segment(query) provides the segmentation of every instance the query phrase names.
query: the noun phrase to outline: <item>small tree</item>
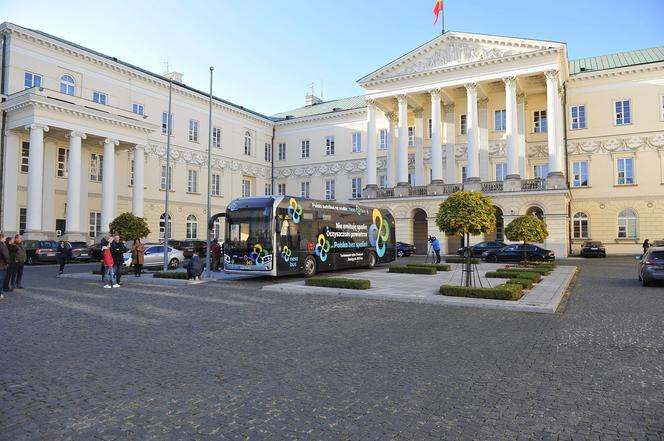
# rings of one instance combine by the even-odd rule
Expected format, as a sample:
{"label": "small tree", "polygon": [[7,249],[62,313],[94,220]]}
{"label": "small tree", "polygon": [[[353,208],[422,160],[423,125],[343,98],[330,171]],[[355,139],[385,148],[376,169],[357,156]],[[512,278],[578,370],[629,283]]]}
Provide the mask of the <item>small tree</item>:
{"label": "small tree", "polygon": [[132,240],[145,237],[150,234],[150,230],[144,218],[138,217],[128,212],[122,214],[117,217],[110,223],[109,228],[111,233],[120,235],[123,240]]}
{"label": "small tree", "polygon": [[[466,245],[468,245],[470,235],[477,235],[494,231],[496,222],[495,213],[491,200],[486,196],[478,192],[472,192],[465,191],[454,193],[441,203],[436,219],[436,224],[440,230],[444,232],[448,235],[460,235],[464,236]],[[471,259],[471,254],[468,248],[465,253],[466,261],[466,275],[465,286],[471,286],[472,282]]]}
{"label": "small tree", "polygon": [[511,241],[522,241],[524,246],[523,248],[524,262],[527,262],[527,252],[526,248],[527,242],[540,242],[544,240],[548,237],[548,232],[546,223],[535,216],[531,215],[524,215],[513,220],[505,229],[505,236]]}

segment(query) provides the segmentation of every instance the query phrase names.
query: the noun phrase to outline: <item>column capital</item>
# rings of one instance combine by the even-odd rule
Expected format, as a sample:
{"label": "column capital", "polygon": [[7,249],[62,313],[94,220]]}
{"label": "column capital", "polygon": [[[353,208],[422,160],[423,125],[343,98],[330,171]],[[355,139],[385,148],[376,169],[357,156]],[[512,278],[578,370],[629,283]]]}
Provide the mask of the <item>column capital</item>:
{"label": "column capital", "polygon": [[85,133],[77,131],[71,131],[67,136],[67,137],[72,138],[77,137],[75,138],[86,139],[87,137],[87,135]]}
{"label": "column capital", "polygon": [[516,77],[514,76],[503,77],[502,80],[506,86],[511,87],[515,87],[516,83]]}
{"label": "column capital", "polygon": [[450,113],[454,112],[455,108],[455,104],[453,102],[451,103],[444,103],[443,106],[442,106],[445,113]]}
{"label": "column capital", "polygon": [[544,75],[550,80],[557,80],[558,78],[558,70],[546,70],[548,71],[544,71]]}
{"label": "column capital", "polygon": [[475,92],[477,87],[477,83],[475,82],[468,82],[470,83],[465,83],[464,86],[468,92]]}
{"label": "column capital", "polygon": [[433,99],[439,99],[441,94],[441,89],[437,88],[433,88],[428,91]]}
{"label": "column capital", "polygon": [[421,118],[422,117],[424,113],[424,109],[422,108],[417,108],[413,110],[414,117],[419,118]]}
{"label": "column capital", "polygon": [[518,105],[519,104],[522,104],[520,103],[526,104],[527,95],[524,93],[518,93],[516,96]]}
{"label": "column capital", "polygon": [[396,96],[396,98],[399,104],[407,104],[407,95],[405,94],[400,94]]}
{"label": "column capital", "polygon": [[398,121],[398,115],[394,112],[389,112],[385,114],[386,118],[391,122],[394,123]]}
{"label": "column capital", "polygon": [[489,100],[488,97],[484,97],[477,100],[478,107],[479,106],[485,106],[487,105]]}
{"label": "column capital", "polygon": [[134,146],[134,150],[138,150],[145,151],[146,147],[146,145],[141,144],[137,144]]}
{"label": "column capital", "polygon": [[25,130],[41,130],[45,132],[48,132],[50,127],[44,124],[34,123],[25,126]]}
{"label": "column capital", "polygon": [[112,146],[117,146],[119,145],[119,141],[115,139],[109,138],[107,138],[103,141],[99,143],[103,145],[110,144],[114,145]]}
{"label": "column capital", "polygon": [[376,100],[373,98],[365,98],[365,102],[367,106],[375,107],[376,103]]}

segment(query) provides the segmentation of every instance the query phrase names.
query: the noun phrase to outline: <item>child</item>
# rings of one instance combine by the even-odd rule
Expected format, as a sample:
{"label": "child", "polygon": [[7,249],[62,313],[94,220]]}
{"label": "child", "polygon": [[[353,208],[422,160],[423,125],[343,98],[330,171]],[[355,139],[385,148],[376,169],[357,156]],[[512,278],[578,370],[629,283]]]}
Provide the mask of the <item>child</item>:
{"label": "child", "polygon": [[114,263],[109,244],[102,247],[102,262],[105,269],[103,280],[107,283],[102,287],[109,289],[113,287],[119,287],[119,285],[113,285],[114,273],[113,267]]}

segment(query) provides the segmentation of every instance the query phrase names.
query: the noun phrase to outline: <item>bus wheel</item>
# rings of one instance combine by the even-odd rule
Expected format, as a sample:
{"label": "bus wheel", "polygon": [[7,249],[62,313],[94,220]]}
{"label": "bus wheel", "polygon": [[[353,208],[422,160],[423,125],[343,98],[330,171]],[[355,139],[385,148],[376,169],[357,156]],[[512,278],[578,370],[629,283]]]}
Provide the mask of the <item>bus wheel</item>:
{"label": "bus wheel", "polygon": [[311,277],[315,275],[317,271],[317,266],[316,261],[313,256],[308,256],[305,260],[304,266],[305,276],[306,277]]}
{"label": "bus wheel", "polygon": [[375,253],[371,252],[370,251],[368,258],[368,267],[370,268],[374,268],[376,264],[376,257]]}

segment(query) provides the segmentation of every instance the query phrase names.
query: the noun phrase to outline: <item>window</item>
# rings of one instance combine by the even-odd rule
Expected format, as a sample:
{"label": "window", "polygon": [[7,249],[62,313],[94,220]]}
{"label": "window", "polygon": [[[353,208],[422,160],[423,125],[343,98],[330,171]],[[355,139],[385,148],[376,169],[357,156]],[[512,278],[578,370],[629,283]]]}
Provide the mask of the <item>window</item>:
{"label": "window", "polygon": [[130,159],[130,165],[129,169],[130,175],[130,185],[133,186],[134,174],[134,166],[135,162],[134,159]]}
{"label": "window", "polygon": [[278,160],[280,161],[284,161],[286,158],[286,144],[284,143],[279,143],[278,146]]}
{"label": "window", "polygon": [[586,118],[585,105],[580,105],[576,106],[571,106],[571,129],[586,129]]}
{"label": "window", "polygon": [[467,115],[463,114],[465,115],[460,115],[460,134],[465,135],[463,134],[467,134]]}
{"label": "window", "polygon": [[214,196],[220,196],[221,194],[221,175],[219,174],[212,174],[211,179],[211,195]]}
{"label": "window", "polygon": [[362,197],[362,178],[358,177],[356,177],[351,179],[351,198],[354,199],[358,199]]}
{"label": "window", "polygon": [[631,209],[625,209],[619,213],[618,218],[618,238],[631,239],[637,239],[637,215],[635,211]]}
{"label": "window", "polygon": [[214,223],[213,228],[213,232],[214,236],[212,237],[219,239],[221,236],[221,219],[217,219]]}
{"label": "window", "polygon": [[410,173],[409,171],[408,176],[408,184],[411,186],[415,186],[415,177],[414,173]]}
{"label": "window", "polygon": [[280,183],[278,184],[277,185],[277,191],[278,195],[286,196],[286,184],[284,183]]}
{"label": "window", "polygon": [[196,216],[192,215],[187,216],[186,225],[186,239],[196,239],[198,236],[198,222]]}
{"label": "window", "polygon": [[462,182],[465,182],[467,178],[467,166],[462,166],[461,169]]}
{"label": "window", "polygon": [[101,182],[103,174],[103,155],[94,153],[91,153],[90,168],[90,180],[96,182]]}
{"label": "window", "polygon": [[248,179],[243,179],[242,182],[242,197],[247,197],[251,196],[251,181]]}
{"label": "window", "polygon": [[101,232],[101,212],[89,212],[89,237],[96,238]]}
{"label": "window", "polygon": [[428,119],[428,138],[430,139],[432,138],[433,130],[433,123],[432,119]]}
{"label": "window", "polygon": [[386,188],[387,186],[387,175],[379,175],[379,187],[382,188]]}
{"label": "window", "polygon": [[60,92],[64,94],[71,95],[71,96],[75,95],[75,82],[73,77],[66,74],[60,77]]}
{"label": "window", "polygon": [[547,133],[547,119],[546,110],[540,110],[538,111],[534,111],[533,122],[533,129],[534,133]]}
{"label": "window", "polygon": [[532,216],[536,217],[541,220],[544,220],[544,213],[542,209],[540,207],[536,206],[530,206],[526,212],[527,217],[528,216]]}
{"label": "window", "polygon": [[142,104],[134,103],[132,105],[132,112],[139,115],[144,115],[144,107]]}
{"label": "window", "polygon": [[267,162],[271,162],[272,160],[272,145],[269,143],[265,143],[264,154],[264,160]]}
{"label": "window", "polygon": [[24,142],[22,143],[21,154],[21,158],[20,169],[22,173],[28,173],[29,169],[29,146],[30,148],[29,142]]}
{"label": "window", "polygon": [[171,114],[169,119],[168,114],[168,112],[163,112],[162,115],[162,135],[167,135],[167,129],[172,136],[173,133],[173,115]]}
{"label": "window", "polygon": [[68,171],[69,149],[65,148],[58,148],[58,149],[57,177],[67,177]]}
{"label": "window", "polygon": [[264,188],[264,193],[266,196],[271,195],[272,195],[272,187],[271,183],[265,183]]}
{"label": "window", "polygon": [[380,132],[380,139],[379,148],[382,150],[386,150],[388,147],[388,131],[385,129],[381,129]]}
{"label": "window", "polygon": [[581,212],[577,212],[573,217],[573,239],[585,239],[589,238],[588,217],[585,213]]}
{"label": "window", "polygon": [[[164,213],[160,216],[159,229],[159,238],[164,240],[166,224],[165,223],[165,213]],[[170,215],[168,217],[168,238],[170,239],[172,236],[172,219]]]}
{"label": "window", "polygon": [[192,169],[188,170],[188,182],[187,191],[190,193],[197,193],[198,191],[198,171],[196,170],[190,170]]}
{"label": "window", "polygon": [[328,156],[334,155],[335,140],[334,136],[327,136],[325,140],[325,155]]}
{"label": "window", "polygon": [[616,162],[617,166],[617,185],[629,185],[634,184],[633,158],[618,158]]}
{"label": "window", "polygon": [[505,108],[500,110],[496,110],[495,113],[495,126],[494,124],[495,131],[505,131],[506,129],[506,112]]}
{"label": "window", "polygon": [[660,120],[664,121],[664,96],[661,96],[660,99]]}
{"label": "window", "polygon": [[507,163],[503,162],[499,163],[496,163],[496,167],[495,180],[498,181],[504,181],[507,175]]}
{"label": "window", "polygon": [[214,127],[212,133],[212,143],[213,147],[217,148],[221,148],[222,147],[221,136],[221,128],[217,127]]}
{"label": "window", "polygon": [[95,91],[93,93],[93,102],[101,104],[106,105],[107,103],[108,98],[106,94],[101,92]]}
{"label": "window", "polygon": [[303,198],[309,198],[310,196],[310,183],[307,181],[300,183],[300,196]]}
{"label": "window", "polygon": [[23,207],[22,207],[20,208],[19,209],[19,234],[23,235],[26,229],[27,221],[27,208]]}
{"label": "window", "polygon": [[359,132],[354,132],[352,135],[352,151],[353,153],[357,153],[361,152],[361,133]]}
{"label": "window", "polygon": [[165,165],[161,165],[161,173],[160,190],[166,190],[167,186],[166,184],[168,179],[168,189],[172,191],[173,189],[172,180],[173,182],[173,166],[168,167]]}
{"label": "window", "polygon": [[199,122],[195,120],[191,119],[189,121],[189,130],[188,135],[189,137],[189,141],[194,142],[199,142]]}
{"label": "window", "polygon": [[573,187],[584,187],[588,186],[588,161],[573,161],[573,181],[572,183]]}
{"label": "window", "polygon": [[624,100],[620,101],[615,101],[615,124],[620,125],[631,124],[631,104],[630,100]]}
{"label": "window", "polygon": [[303,140],[301,143],[301,158],[309,158],[310,156],[310,144],[309,140]]}
{"label": "window", "polygon": [[335,198],[335,181],[334,179],[330,179],[325,181],[325,199],[328,200],[334,200]]}
{"label": "window", "polygon": [[415,146],[415,140],[414,127],[410,126],[409,128],[408,126],[408,146],[410,147]]}
{"label": "window", "polygon": [[545,179],[548,175],[548,164],[535,164],[533,169],[534,171],[534,178]]}
{"label": "window", "polygon": [[244,154],[250,156],[252,155],[252,136],[250,132],[246,130],[244,137]]}
{"label": "window", "polygon": [[42,83],[42,76],[38,74],[36,74],[29,72],[25,72],[24,77],[24,84],[26,89],[28,88],[37,87],[41,87]]}

